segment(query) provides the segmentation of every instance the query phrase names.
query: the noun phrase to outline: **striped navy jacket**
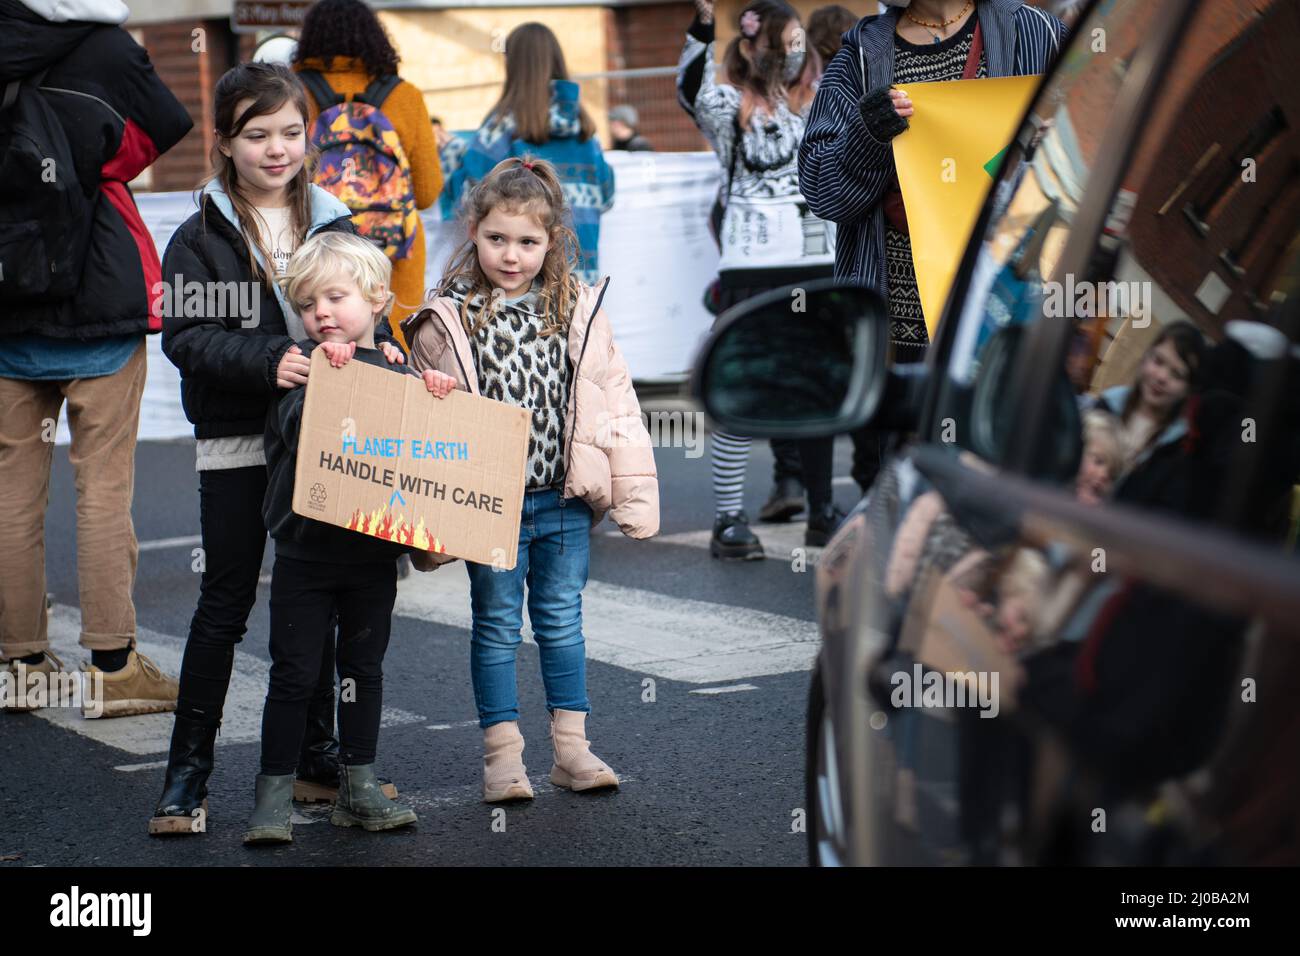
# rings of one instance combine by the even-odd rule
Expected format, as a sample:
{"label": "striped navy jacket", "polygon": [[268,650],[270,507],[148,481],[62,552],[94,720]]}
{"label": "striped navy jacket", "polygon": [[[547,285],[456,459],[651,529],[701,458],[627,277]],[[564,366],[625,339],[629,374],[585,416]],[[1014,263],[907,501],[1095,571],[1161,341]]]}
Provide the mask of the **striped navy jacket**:
{"label": "striped navy jacket", "polygon": [[[810,110],[798,162],[800,188],[815,215],[838,225],[835,277],[853,279],[874,287],[886,297],[884,258],[884,218],[881,200],[895,173],[892,144],[878,142],[866,129],[857,104],[866,91],[890,86],[893,80],[895,27],[902,8],[892,7],[880,16],[865,18],[844,35],[844,44],[827,67]],[[1068,31],[1063,22],[1046,12],[1017,0],[977,0],[976,10],[983,40],[989,78],[1044,73],[1059,51]]]}

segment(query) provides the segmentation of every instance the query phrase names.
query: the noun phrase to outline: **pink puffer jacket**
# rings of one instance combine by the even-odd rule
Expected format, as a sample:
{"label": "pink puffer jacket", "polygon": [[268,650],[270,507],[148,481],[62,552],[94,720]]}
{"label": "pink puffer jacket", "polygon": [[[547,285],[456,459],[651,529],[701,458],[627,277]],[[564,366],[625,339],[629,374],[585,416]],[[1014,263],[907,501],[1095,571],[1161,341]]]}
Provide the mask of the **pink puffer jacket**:
{"label": "pink puffer jacket", "polygon": [[[593,524],[599,523],[608,512],[620,529],[631,538],[649,538],[659,532],[659,494],[653,449],[624,358],[614,342],[612,328],[603,308],[591,316],[603,290],[583,285],[568,334],[566,348],[575,373],[569,389],[569,403],[565,417],[566,470],[563,496],[582,498],[593,510]],[[402,323],[414,370],[436,369],[455,378],[460,388],[479,395],[472,348],[461,321],[455,300],[444,296],[427,301]]]}

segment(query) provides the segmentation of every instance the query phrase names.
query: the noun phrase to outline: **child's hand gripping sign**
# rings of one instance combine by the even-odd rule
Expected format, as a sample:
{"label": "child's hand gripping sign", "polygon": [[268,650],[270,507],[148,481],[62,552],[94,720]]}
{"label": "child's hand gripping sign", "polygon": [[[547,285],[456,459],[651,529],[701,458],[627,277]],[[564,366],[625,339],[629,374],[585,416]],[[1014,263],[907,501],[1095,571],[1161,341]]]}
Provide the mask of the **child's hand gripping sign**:
{"label": "child's hand gripping sign", "polygon": [[344,359],[320,347],[313,352],[299,439],[292,508],[297,514],[420,549],[509,570],[515,566],[525,478],[529,417],[527,410],[453,389],[440,399],[419,378]]}

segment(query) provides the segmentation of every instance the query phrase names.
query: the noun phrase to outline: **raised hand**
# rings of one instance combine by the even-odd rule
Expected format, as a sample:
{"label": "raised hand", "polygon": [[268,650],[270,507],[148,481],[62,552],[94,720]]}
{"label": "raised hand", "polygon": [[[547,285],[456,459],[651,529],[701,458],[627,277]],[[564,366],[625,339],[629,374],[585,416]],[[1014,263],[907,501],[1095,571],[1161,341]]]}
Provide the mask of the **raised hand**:
{"label": "raised hand", "polygon": [[318,347],[324,351],[332,367],[341,368],[352,358],[356,350],[356,342],[321,342]]}
{"label": "raised hand", "polygon": [[422,375],[426,388],[438,398],[445,398],[450,392],[456,388],[457,382],[453,376],[433,369],[426,369]]}

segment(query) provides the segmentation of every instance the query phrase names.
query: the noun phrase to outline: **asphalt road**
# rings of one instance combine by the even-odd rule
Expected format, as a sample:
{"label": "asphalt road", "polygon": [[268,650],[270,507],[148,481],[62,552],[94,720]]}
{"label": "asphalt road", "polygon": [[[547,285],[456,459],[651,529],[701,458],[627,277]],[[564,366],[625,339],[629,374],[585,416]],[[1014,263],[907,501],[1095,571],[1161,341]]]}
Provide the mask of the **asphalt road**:
{"label": "asphalt road", "polygon": [[[168,840],[148,838],[145,827],[158,795],[172,718],[166,714],[90,722],[71,709],[0,715],[0,866],[101,864],[174,866],[337,864],[388,865],[804,865],[805,839],[791,824],[803,801],[803,719],[809,670],[816,652],[812,570],[793,571],[789,551],[802,544],[799,524],[764,531],[770,560],[723,565],[707,555],[711,502],[707,451],[659,447],[663,536],[645,543],[622,538],[607,520],[594,533],[590,583],[584,597],[592,748],[621,774],[625,784],[615,793],[579,795],[549,785],[549,740],[535,644],[525,643],[520,656],[521,727],[536,800],[497,812],[480,801],[481,742],[469,679],[467,580],[460,564],[402,581],[385,670],[385,718],[377,764],[420,815],[418,827],[382,835],[331,827],[325,811],[301,807],[291,847],[248,850],[239,841],[252,802],[267,655],[269,548],[259,598],[239,653],[210,787],[208,829],[204,835]],[[134,518],[141,549],[135,597],[141,648],[171,673],[176,672],[200,580],[191,567],[199,529],[193,441],[143,441],[138,448]],[[57,447],[47,523],[47,561],[54,649],[71,665],[90,656],[76,644],[79,624],[75,563],[75,504],[66,446]],[[754,515],[769,487],[770,453],[758,443],[750,463],[747,505]],[[836,498],[846,508],[855,500],[856,488],[840,478]],[[848,472],[848,448],[840,443],[837,474]]]}

